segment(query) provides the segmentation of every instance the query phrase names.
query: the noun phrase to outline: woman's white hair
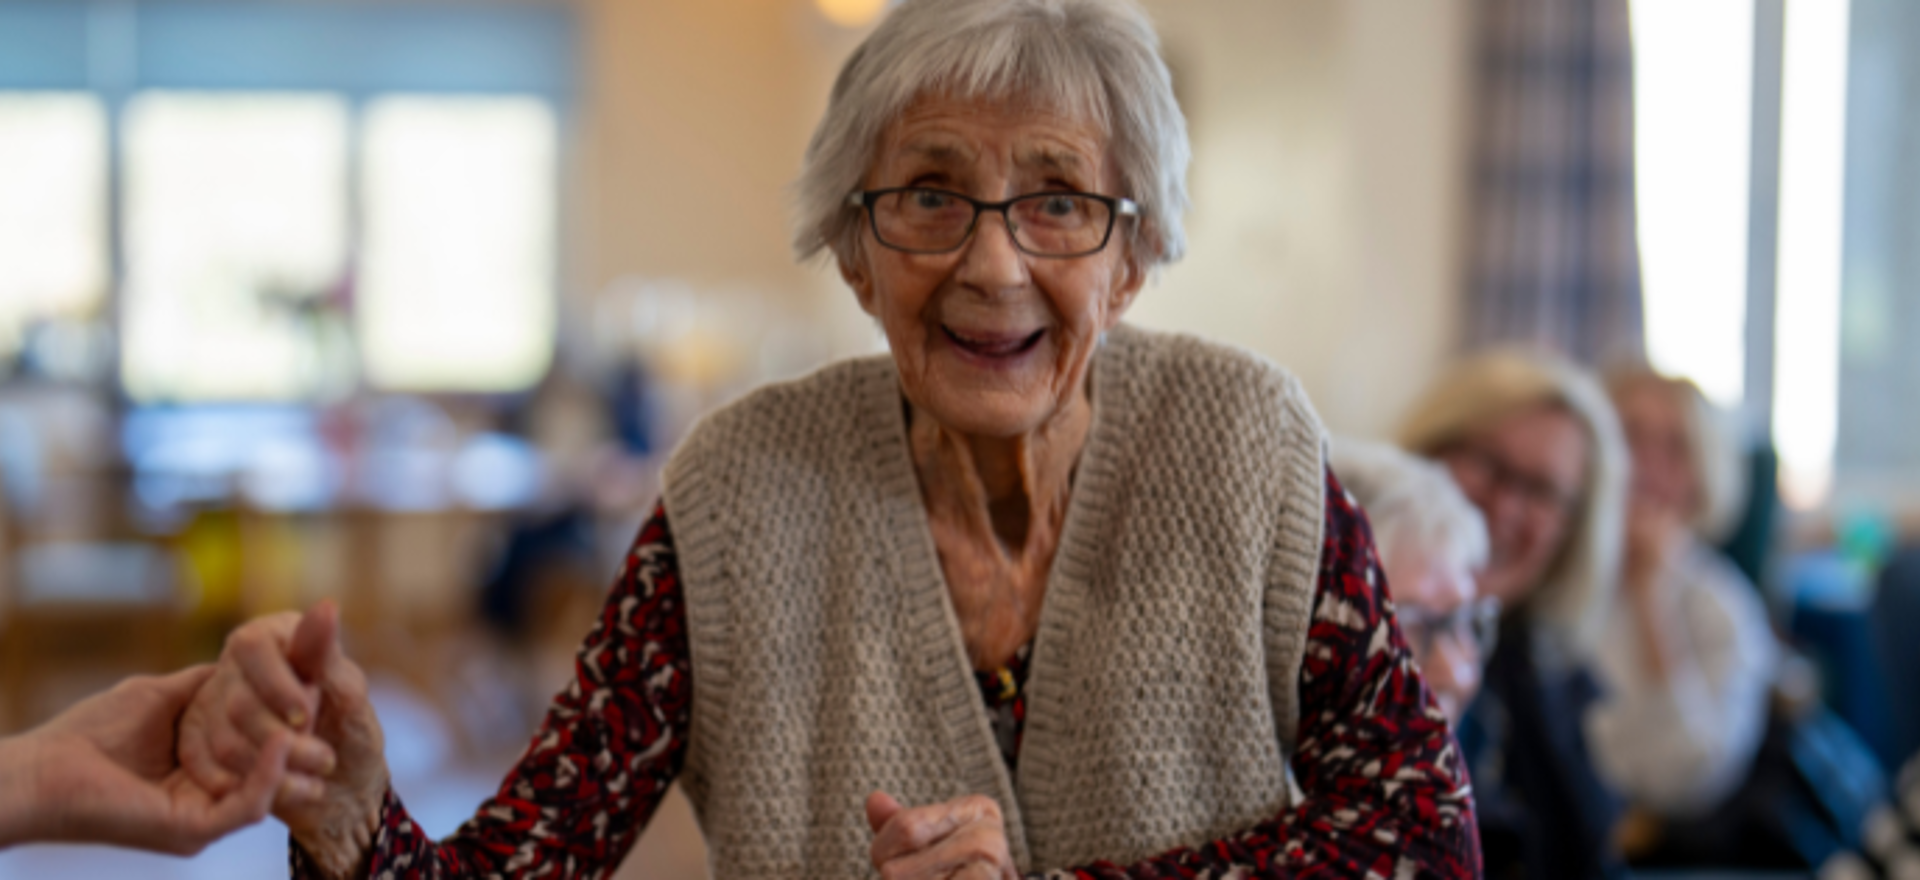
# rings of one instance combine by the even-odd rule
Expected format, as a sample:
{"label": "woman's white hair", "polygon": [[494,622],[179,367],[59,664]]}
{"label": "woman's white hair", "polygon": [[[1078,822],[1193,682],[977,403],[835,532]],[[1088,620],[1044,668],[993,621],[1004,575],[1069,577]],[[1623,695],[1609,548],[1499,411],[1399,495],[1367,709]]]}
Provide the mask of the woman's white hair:
{"label": "woman's white hair", "polygon": [[1433,562],[1455,565],[1472,572],[1484,566],[1489,552],[1489,541],[1483,516],[1463,493],[1445,468],[1388,444],[1341,438],[1331,445],[1330,465],[1341,484],[1365,512],[1372,527],[1376,547],[1383,559],[1413,549],[1432,555]]}
{"label": "woman's white hair", "polygon": [[1623,543],[1628,456],[1617,417],[1605,390],[1589,372],[1557,356],[1529,349],[1496,348],[1470,358],[1451,369],[1416,404],[1398,434],[1402,447],[1429,458],[1518,412],[1540,405],[1561,406],[1581,424],[1589,441],[1588,464],[1581,499],[1567,542],[1522,610],[1575,656],[1589,656],[1605,623],[1618,576]]}
{"label": "woman's white hair", "polygon": [[863,186],[886,128],[923,95],[1029,103],[1090,121],[1105,131],[1123,192],[1142,207],[1140,221],[1121,227],[1133,261],[1143,269],[1177,260],[1186,250],[1182,216],[1188,205],[1185,176],[1191,153],[1184,118],[1172,92],[1171,77],[1158,52],[1158,38],[1146,14],[1130,0],[904,0],[852,54],[839,72],[826,112],[811,138],[798,184],[798,218],[793,247],[803,261],[826,249],[849,259],[863,227],[860,211],[848,205],[848,196]]}

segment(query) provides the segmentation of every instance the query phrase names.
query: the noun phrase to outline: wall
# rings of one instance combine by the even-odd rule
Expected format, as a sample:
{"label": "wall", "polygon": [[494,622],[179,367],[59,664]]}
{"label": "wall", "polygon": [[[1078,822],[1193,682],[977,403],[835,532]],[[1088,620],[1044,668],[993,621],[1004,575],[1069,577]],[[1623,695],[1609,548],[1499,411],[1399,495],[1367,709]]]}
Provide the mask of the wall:
{"label": "wall", "polygon": [[[1291,367],[1303,378],[1331,428],[1354,433],[1382,433],[1451,348],[1459,275],[1455,229],[1462,189],[1466,0],[1149,0],[1193,125],[1191,253],[1145,293],[1132,318],[1148,325],[1184,329],[1241,344]],[[827,268],[794,266],[787,246],[787,189],[838,64],[861,36],[826,25],[803,0],[590,0],[585,4],[589,57],[581,155],[575,290],[591,297],[630,279],[679,279],[706,288],[746,289],[809,314],[836,353],[872,346],[873,334]]]}
{"label": "wall", "polygon": [[1412,4],[1380,0],[1281,3],[1159,0],[1153,4],[1190,118],[1195,151],[1189,257],[1143,298],[1135,317],[1143,323],[1189,330],[1244,345],[1288,366],[1302,378],[1329,426],[1340,433],[1383,434],[1452,348],[1460,273],[1456,229],[1463,189],[1466,4],[1460,0]]}
{"label": "wall", "polygon": [[577,155],[570,295],[589,301],[638,284],[667,282],[768,301],[812,317],[832,353],[870,347],[873,334],[828,266],[796,264],[788,247],[789,195],[811,127],[823,111],[836,64],[857,45],[858,36],[824,22],[802,0],[580,0],[585,57]]}

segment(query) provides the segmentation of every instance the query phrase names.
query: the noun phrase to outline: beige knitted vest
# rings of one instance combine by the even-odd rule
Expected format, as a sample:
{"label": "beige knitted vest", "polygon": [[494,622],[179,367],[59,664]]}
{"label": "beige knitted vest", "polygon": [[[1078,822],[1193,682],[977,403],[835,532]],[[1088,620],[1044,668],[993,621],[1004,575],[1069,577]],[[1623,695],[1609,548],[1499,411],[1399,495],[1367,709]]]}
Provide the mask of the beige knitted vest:
{"label": "beige knitted vest", "polygon": [[692,733],[684,783],[705,830],[715,879],[871,877],[863,800],[878,789],[914,806],[980,792],[1001,803],[1013,856],[1027,872],[1108,859],[1123,863],[1229,834],[1273,816],[1289,802],[1288,763],[1298,720],[1297,686],[1318,564],[1323,516],[1323,432],[1296,380],[1262,359],[1200,340],[1121,327],[1108,335],[1091,371],[1093,423],[1082,455],[1029,666],[1027,717],[1017,774],[1010,774],[998,752],[951,607],[911,461],[898,373],[887,355],[839,363],[800,380],[764,388],[701,421],[667,466],[665,495],[687,598],[694,690]]}

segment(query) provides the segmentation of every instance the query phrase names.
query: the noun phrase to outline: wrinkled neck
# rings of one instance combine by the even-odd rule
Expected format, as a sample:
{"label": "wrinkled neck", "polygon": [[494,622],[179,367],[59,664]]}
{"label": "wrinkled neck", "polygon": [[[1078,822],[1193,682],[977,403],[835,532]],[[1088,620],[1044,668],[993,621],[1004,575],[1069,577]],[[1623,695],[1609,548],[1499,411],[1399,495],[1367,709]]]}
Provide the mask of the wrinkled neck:
{"label": "wrinkled neck", "polygon": [[990,521],[992,531],[1005,552],[1017,558],[1033,543],[1038,531],[1054,532],[1063,518],[1074,470],[1089,433],[1092,411],[1085,392],[1031,432],[1010,437],[984,437],[951,430],[920,409],[910,410],[912,443],[916,467],[932,508]]}

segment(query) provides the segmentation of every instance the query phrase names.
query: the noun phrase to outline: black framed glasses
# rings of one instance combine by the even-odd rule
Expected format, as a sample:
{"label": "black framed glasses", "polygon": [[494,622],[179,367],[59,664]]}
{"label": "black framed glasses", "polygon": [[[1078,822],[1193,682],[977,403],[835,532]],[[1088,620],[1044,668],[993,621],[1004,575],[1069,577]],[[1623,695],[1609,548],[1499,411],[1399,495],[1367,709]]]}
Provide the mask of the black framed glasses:
{"label": "black framed glasses", "polygon": [[1034,257],[1069,258],[1095,254],[1107,245],[1118,217],[1139,217],[1141,208],[1130,199],[1070,191],[1036,192],[1000,202],[985,202],[946,190],[923,187],[903,187],[853,192],[848,197],[848,206],[866,209],[876,240],[889,248],[915,254],[944,254],[958,249],[969,240],[984,212],[1002,213],[1017,249]]}

